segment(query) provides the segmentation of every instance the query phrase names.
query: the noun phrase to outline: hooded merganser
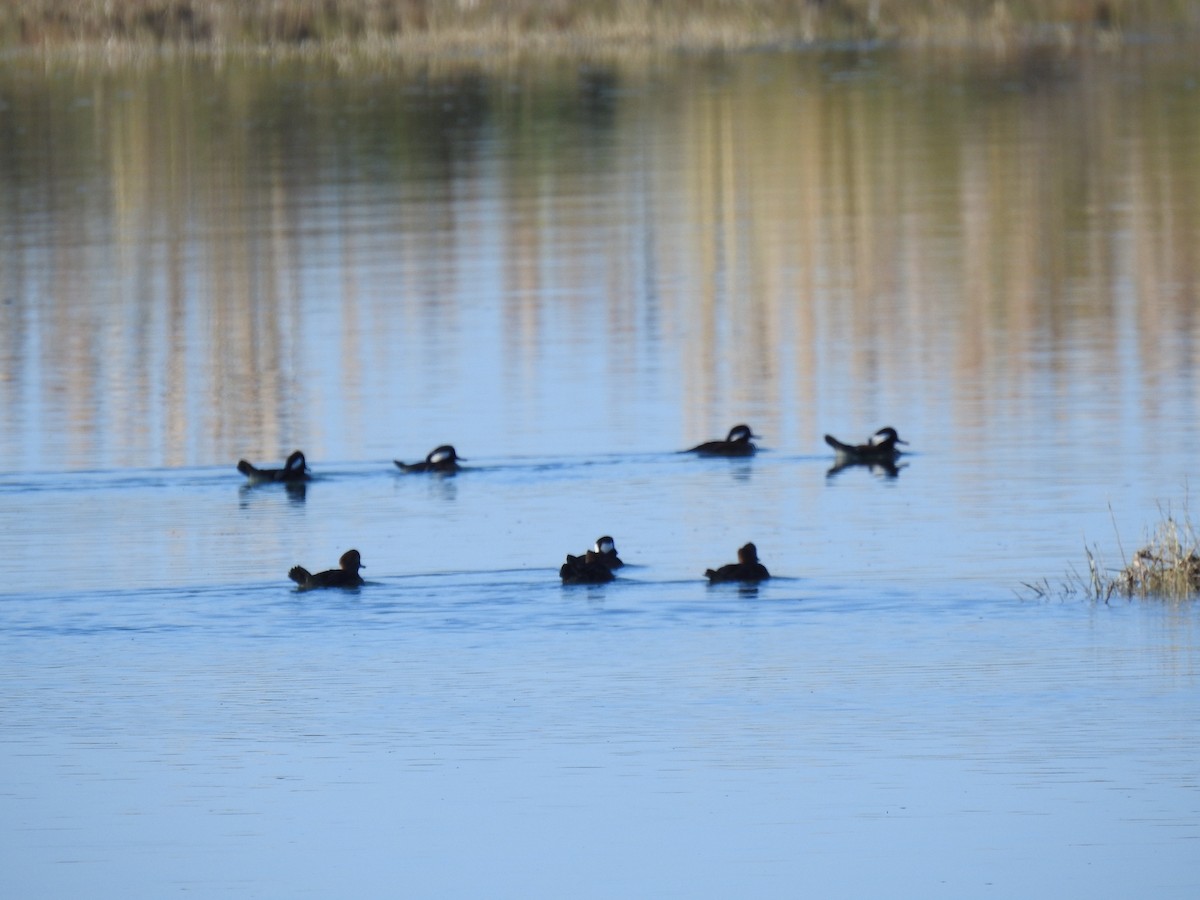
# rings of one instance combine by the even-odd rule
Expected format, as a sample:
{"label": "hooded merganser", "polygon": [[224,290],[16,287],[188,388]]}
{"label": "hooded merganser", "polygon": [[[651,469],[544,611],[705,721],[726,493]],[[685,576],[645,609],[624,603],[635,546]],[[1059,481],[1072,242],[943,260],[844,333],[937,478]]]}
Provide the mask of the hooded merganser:
{"label": "hooded merganser", "polygon": [[756,448],[751,439],[759,436],[753,434],[750,427],[744,424],[740,424],[735,426],[730,430],[726,439],[706,442],[691,448],[687,452],[697,453],[702,455],[725,456],[747,456],[755,453]]}
{"label": "hooded merganser", "polygon": [[900,439],[896,430],[890,427],[885,427],[878,430],[865,444],[855,445],[846,444],[827,434],[824,439],[827,444],[834,449],[839,460],[848,463],[892,463],[902,452],[896,447],[899,443],[907,446],[907,442]]}
{"label": "hooded merganser", "polygon": [[575,556],[568,554],[565,562],[560,569],[560,577],[564,584],[599,584],[613,581],[615,577],[608,559],[603,554],[592,549],[588,549],[583,556]]}
{"label": "hooded merganser", "polygon": [[738,563],[725,565],[716,570],[708,569],[705,573],[711,583],[736,581],[745,582],[755,582],[770,578],[770,574],[764,565],[759,562],[756,547],[753,543],[748,543],[738,550]]}
{"label": "hooded merganser", "polygon": [[300,566],[294,566],[288,573],[289,578],[297,583],[300,591],[304,591],[321,588],[352,588],[361,586],[364,582],[358,573],[359,569],[366,567],[362,564],[359,551],[351,548],[339,558],[339,569],[312,573]]}
{"label": "hooded merganser", "polygon": [[434,472],[439,473],[453,473],[462,469],[457,463],[464,458],[457,456],[454,446],[449,445],[442,445],[429,452],[424,461],[411,464],[407,464],[395,459],[394,464],[406,473]]}
{"label": "hooded merganser", "polygon": [[246,460],[239,460],[237,467],[238,471],[247,476],[251,483],[282,482],[298,482],[310,480],[310,476],[304,454],[298,450],[289,455],[283,469],[259,469]]}

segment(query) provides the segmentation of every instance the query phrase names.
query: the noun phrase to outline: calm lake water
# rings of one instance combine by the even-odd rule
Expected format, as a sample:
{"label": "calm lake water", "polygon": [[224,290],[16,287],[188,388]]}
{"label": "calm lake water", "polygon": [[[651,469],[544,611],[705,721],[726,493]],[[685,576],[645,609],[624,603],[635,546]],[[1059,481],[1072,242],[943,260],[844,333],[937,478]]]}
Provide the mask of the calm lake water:
{"label": "calm lake water", "polygon": [[[1200,71],[1194,49],[1157,46],[1096,55],[1038,52],[998,59],[874,50],[447,65],[181,61],[118,65],[0,60],[0,630],[0,895],[16,897],[311,896],[1013,896],[1194,897],[1200,889],[1200,615],[1195,604],[1034,598],[1021,584],[1086,569],[1085,547],[1116,568],[1169,512],[1184,516],[1200,429]],[[894,478],[859,467],[833,473],[824,433],[859,441],[884,424],[897,426],[910,448]],[[609,586],[563,588],[556,567],[608,533],[629,564]],[[295,593],[288,567],[329,568],[346,548],[361,550],[369,583],[358,591]],[[755,590],[707,586],[700,574],[752,539],[775,577]],[[316,477],[303,492],[244,485],[236,460],[275,465],[301,447]],[[753,460],[699,459],[676,452],[747,421],[763,437]],[[451,441],[470,462],[456,478],[404,475],[393,465]]]}

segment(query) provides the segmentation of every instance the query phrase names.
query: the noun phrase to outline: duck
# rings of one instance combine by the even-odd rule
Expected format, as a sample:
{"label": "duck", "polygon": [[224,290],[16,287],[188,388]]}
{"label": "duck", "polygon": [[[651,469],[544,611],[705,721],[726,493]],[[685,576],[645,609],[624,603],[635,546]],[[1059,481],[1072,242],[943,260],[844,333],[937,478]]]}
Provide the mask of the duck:
{"label": "duck", "polygon": [[902,452],[896,446],[900,444],[907,445],[907,442],[899,438],[897,431],[891,427],[885,427],[880,429],[868,439],[868,443],[856,445],[847,444],[826,433],[824,439],[827,444],[834,449],[840,462],[851,464],[893,463]]}
{"label": "duck", "polygon": [[701,455],[733,457],[754,455],[757,448],[750,440],[759,436],[752,433],[750,426],[743,424],[738,424],[731,428],[726,439],[709,441],[696,446],[684,452],[696,453]]}
{"label": "duck", "polygon": [[260,469],[244,459],[238,461],[237,466],[238,471],[246,476],[252,484],[275,482],[283,482],[292,483],[308,481],[311,477],[303,452],[296,450],[288,457],[283,469]]}
{"label": "duck", "polygon": [[409,464],[394,459],[395,465],[405,473],[421,473],[425,472],[444,473],[453,473],[460,470],[459,461],[466,461],[457,455],[455,448],[451,445],[441,445],[429,452],[424,461]]}
{"label": "duck", "polygon": [[355,588],[363,585],[364,581],[359,574],[359,569],[364,568],[359,551],[354,548],[345,552],[339,559],[339,569],[328,570],[316,573],[311,573],[303,567],[298,565],[291,568],[287,576],[298,584],[300,592],[322,588]]}
{"label": "duck", "polygon": [[[565,562],[560,569],[560,575],[566,583],[569,579],[574,583],[594,583],[612,580],[603,576],[602,572],[598,571],[599,567],[608,568],[610,575],[613,570],[624,566],[618,555],[612,536],[605,535],[597,539],[593,547],[580,556],[568,554]],[[590,572],[593,567],[598,569],[594,572]],[[581,575],[583,580],[579,580]]]}
{"label": "duck", "polygon": [[564,584],[600,584],[613,581],[615,576],[607,558],[601,553],[594,549],[588,549],[583,556],[576,556],[568,554],[565,562],[560,569],[560,577]]}
{"label": "duck", "polygon": [[711,583],[728,582],[757,582],[770,578],[770,574],[764,565],[759,561],[756,547],[754,543],[747,543],[738,550],[738,562],[722,566],[716,570],[712,569],[706,570],[705,574]]}

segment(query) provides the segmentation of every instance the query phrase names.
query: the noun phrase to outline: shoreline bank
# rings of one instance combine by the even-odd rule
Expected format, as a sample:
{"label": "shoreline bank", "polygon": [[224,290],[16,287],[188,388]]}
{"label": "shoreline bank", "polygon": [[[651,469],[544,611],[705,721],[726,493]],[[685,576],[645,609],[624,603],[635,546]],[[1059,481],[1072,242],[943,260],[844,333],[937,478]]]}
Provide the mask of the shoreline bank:
{"label": "shoreline bank", "polygon": [[776,49],[837,42],[999,48],[1038,46],[1117,45],[1131,41],[1195,39],[1200,36],[1200,0],[1152,3],[1141,0],[891,0],[511,0],[294,0],[286,3],[245,4],[235,0],[90,0],[74,3],[58,0],[23,0],[0,9],[0,50],[172,50],[203,53],[294,51],[388,55],[410,53],[573,52],[603,49],[711,50]]}

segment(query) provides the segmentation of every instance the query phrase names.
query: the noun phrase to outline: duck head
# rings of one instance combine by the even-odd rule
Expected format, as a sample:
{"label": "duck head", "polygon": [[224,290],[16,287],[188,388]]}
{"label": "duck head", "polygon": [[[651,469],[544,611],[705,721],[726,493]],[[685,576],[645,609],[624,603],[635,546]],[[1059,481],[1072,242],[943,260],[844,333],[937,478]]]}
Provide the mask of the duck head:
{"label": "duck head", "polygon": [[899,438],[897,431],[891,427],[884,427],[877,431],[870,439],[870,446],[876,447],[893,446],[897,444],[903,444],[907,445],[907,442]]}
{"label": "duck head", "polygon": [[753,434],[750,427],[745,424],[738,424],[730,430],[727,437],[727,441],[733,443],[741,443],[748,442],[753,438],[759,437]]}
{"label": "duck head", "polygon": [[426,458],[426,462],[432,465],[443,465],[461,460],[462,458],[457,455],[455,449],[452,445],[442,445],[429,452]]}
{"label": "duck head", "polygon": [[615,542],[611,536],[604,536],[597,539],[594,548],[595,552],[601,554],[616,554]]}
{"label": "duck head", "polygon": [[738,559],[740,564],[750,565],[758,562],[757,550],[754,543],[748,543],[738,549]]}

